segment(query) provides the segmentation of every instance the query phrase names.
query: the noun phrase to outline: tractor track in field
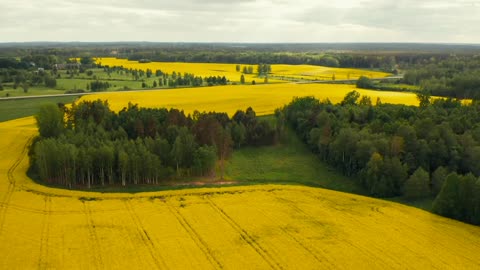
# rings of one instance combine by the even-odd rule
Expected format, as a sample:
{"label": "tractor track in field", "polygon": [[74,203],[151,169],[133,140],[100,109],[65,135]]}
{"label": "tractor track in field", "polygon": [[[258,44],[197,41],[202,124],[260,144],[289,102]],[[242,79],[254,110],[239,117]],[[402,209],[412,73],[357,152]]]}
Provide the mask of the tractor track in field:
{"label": "tractor track in field", "polygon": [[203,198],[207,201],[211,208],[215,210],[220,216],[223,219],[235,230],[238,232],[243,241],[244,241],[258,253],[272,269],[284,269],[272,256],[268,251],[257,242],[253,236],[252,236],[235,221],[222,209],[209,198],[207,196]]}
{"label": "tractor track in field", "polygon": [[[149,235],[137,214],[131,205],[130,200],[124,200],[125,207],[131,218],[134,224],[138,234],[141,240],[143,245],[148,249],[150,257],[151,257],[155,264],[156,269],[168,269],[166,264],[164,258],[162,258],[161,254],[155,246],[154,242],[151,239]],[[161,258],[157,258],[157,254],[159,257]]]}
{"label": "tractor track in field", "polygon": [[309,219],[311,223],[315,224],[316,226],[323,227],[326,225],[316,219],[299,207],[298,207],[296,202],[282,197],[280,197],[277,193],[276,198],[277,200],[287,205],[291,208],[295,210],[295,212],[300,214],[304,216]]}
{"label": "tractor track in field", "polygon": [[[295,242],[303,249],[307,252],[318,262],[322,264],[326,262],[330,265],[328,267],[322,266],[322,268],[331,269],[336,269],[335,264],[332,263],[323,252],[320,252],[322,256],[322,258],[319,257],[318,251],[316,252],[313,247],[309,247],[306,243],[305,241],[301,241],[299,238],[282,226],[279,226],[279,229],[286,235]],[[271,221],[272,224],[279,224],[282,222],[279,219],[270,217],[268,214],[263,211],[261,211],[264,217]]]}
{"label": "tractor track in field", "polygon": [[[381,258],[376,255],[372,252],[367,249],[358,246],[350,241],[344,241],[345,244],[356,250],[363,255],[368,258],[371,258],[377,261],[377,264],[382,264],[383,268],[385,269],[389,268],[390,265],[387,263]],[[301,208],[293,201],[285,198],[283,198],[277,195],[277,200],[278,200],[287,204],[290,208],[294,209],[296,213],[299,213],[307,218],[314,224],[321,227],[325,226],[325,224],[324,224],[313,217],[309,214],[307,213]],[[357,224],[362,224],[358,220]]]}
{"label": "tractor track in field", "polygon": [[40,242],[40,248],[38,264],[38,268],[41,269],[48,269],[49,243],[50,220],[51,206],[51,199],[50,197],[46,197],[44,198],[45,202],[45,213],[43,219],[42,226],[42,230]]}
{"label": "tractor track in field", "polygon": [[0,204],[0,236],[1,236],[3,229],[7,212],[9,207],[9,203],[15,189],[15,178],[13,174],[18,166],[23,160],[28,152],[28,148],[32,141],[34,137],[30,137],[24,145],[21,152],[15,161],[12,165],[7,172],[7,177],[9,182],[7,191]]}
{"label": "tractor track in field", "polygon": [[7,211],[9,207],[9,203],[11,196],[12,196],[14,187],[10,184],[9,185],[7,191],[2,201],[0,211],[0,236],[2,234],[6,216]]}
{"label": "tractor track in field", "polygon": [[[365,249],[360,247],[354,243],[349,242],[351,241],[346,241],[347,244],[355,249],[360,253],[366,256],[373,258],[377,257],[378,263],[384,264],[384,267],[391,267],[392,263],[397,265],[400,269],[402,265],[398,262],[397,258],[393,256],[389,253],[384,254],[384,257],[378,258],[374,252],[369,249]],[[352,213],[347,211],[341,208],[333,208],[337,210],[341,211],[347,215],[349,215],[352,220],[354,220],[354,223],[359,225],[362,224],[362,220],[359,219],[358,215]],[[288,200],[290,206],[294,208],[298,212],[300,212],[311,218],[314,218],[308,214],[303,210],[299,207],[292,201]],[[371,206],[369,211],[379,214],[384,215],[384,212],[377,206]],[[320,198],[316,195],[310,192],[306,192],[308,193],[304,193],[312,199],[316,200],[320,199],[325,200],[325,198]],[[401,246],[407,250],[411,249],[407,246],[399,243],[397,244]],[[326,199],[326,201],[333,205],[336,203],[330,199]],[[387,260],[391,260],[390,264]]]}
{"label": "tractor track in field", "polygon": [[166,204],[168,209],[175,217],[182,227],[199,248],[203,252],[205,256],[215,268],[222,269],[224,268],[221,262],[215,257],[213,252],[208,245],[199,234],[186,219],[175,207],[170,205],[169,203],[164,200],[161,200]]}
{"label": "tractor track in field", "polygon": [[[19,205],[15,204],[4,203],[0,203],[0,208],[4,206],[4,205],[8,206],[9,209],[13,209],[22,212],[38,214],[47,214],[47,211],[44,209],[33,208]],[[80,214],[85,214],[84,210],[55,210],[48,214],[55,215],[59,215]],[[95,210],[92,212],[97,213],[104,213],[121,212],[125,210],[123,208],[119,208],[117,209],[99,210]],[[55,198],[55,196],[51,196],[46,193],[42,196],[51,198]]]}
{"label": "tractor track in field", "polygon": [[90,208],[87,204],[89,202],[83,202],[84,212],[86,216],[87,220],[87,225],[89,234],[91,250],[94,263],[96,269],[104,269],[103,259],[102,258],[100,246],[100,241],[96,232],[95,225],[93,221],[92,214],[92,212]]}
{"label": "tractor track in field", "polygon": [[[22,212],[38,214],[62,215],[75,214],[85,214],[84,210],[56,210],[49,213],[44,209],[39,209],[22,206],[14,204],[12,204],[4,203],[6,204],[0,203],[0,208],[4,205],[8,205],[8,208],[11,209],[18,210],[16,211]],[[108,210],[103,211],[95,211],[95,213],[99,213],[106,212],[104,213],[115,211],[113,210]],[[46,194],[45,193],[44,197],[53,198],[47,194]],[[121,211],[119,210],[114,210],[117,211]]]}

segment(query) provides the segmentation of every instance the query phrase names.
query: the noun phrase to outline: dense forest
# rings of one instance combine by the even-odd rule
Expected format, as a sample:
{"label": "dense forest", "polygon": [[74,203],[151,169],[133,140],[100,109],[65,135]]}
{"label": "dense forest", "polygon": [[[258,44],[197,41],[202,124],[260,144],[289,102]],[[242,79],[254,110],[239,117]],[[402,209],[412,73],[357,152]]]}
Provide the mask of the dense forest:
{"label": "dense forest", "polygon": [[226,113],[205,113],[195,112],[192,116],[176,109],[146,109],[130,104],[117,114],[109,109],[108,103],[99,100],[94,102],[84,101],[69,108],[52,104],[43,106],[37,116],[37,121],[40,135],[32,146],[31,151],[32,170],[45,183],[65,186],[69,188],[114,185],[158,184],[162,181],[197,176],[213,177],[218,170],[222,179],[225,160],[229,157],[233,149],[248,145],[253,146],[273,144],[276,139],[276,129],[266,120],[259,121],[251,107],[244,111],[239,110],[230,119]]}
{"label": "dense forest", "polygon": [[298,135],[321,160],[335,167],[344,174],[355,178],[367,189],[372,196],[383,197],[404,196],[410,199],[417,199],[435,196],[433,211],[439,214],[476,224],[480,224],[480,139],[480,102],[474,101],[468,105],[463,105],[458,101],[451,99],[439,99],[431,100],[427,95],[419,95],[420,107],[384,104],[378,99],[375,107],[370,98],[353,91],[347,95],[341,103],[335,105],[328,101],[320,101],[311,97],[297,98],[276,113],[277,117],[292,127]]}
{"label": "dense forest", "polygon": [[408,69],[404,77],[404,82],[413,85],[419,85],[424,92],[431,95],[452,97],[457,98],[480,98],[480,55],[466,57],[452,56],[446,59],[431,58],[415,65]]}

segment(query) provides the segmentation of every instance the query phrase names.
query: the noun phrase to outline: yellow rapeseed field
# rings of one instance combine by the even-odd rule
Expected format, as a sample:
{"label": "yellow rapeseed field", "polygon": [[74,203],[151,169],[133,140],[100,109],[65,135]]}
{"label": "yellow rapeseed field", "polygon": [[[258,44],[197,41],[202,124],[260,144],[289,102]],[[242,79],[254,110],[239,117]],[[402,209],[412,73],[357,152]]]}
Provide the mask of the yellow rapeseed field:
{"label": "yellow rapeseed field", "polygon": [[291,78],[307,80],[332,80],[332,76],[337,80],[356,80],[361,76],[365,76],[371,78],[382,78],[391,75],[387,73],[366,70],[345,68],[335,68],[319,66],[307,65],[272,65],[273,76],[280,78],[284,77],[287,78]]}
{"label": "yellow rapeseed field", "polygon": [[[214,76],[224,76],[232,82],[240,82],[241,72],[236,71],[236,64],[204,63],[161,62],[140,63],[137,61],[128,61],[127,59],[107,58],[97,58],[95,62],[113,67],[114,66],[122,66],[125,68],[143,70],[151,69],[154,73],[157,69],[170,74],[173,72],[188,73],[203,77]],[[331,80],[334,76],[336,80],[357,79],[361,76],[366,76],[372,78],[382,78],[391,75],[387,73],[356,69],[336,68],[308,65],[271,65],[272,72],[269,81],[271,83],[288,81],[289,79],[316,80]],[[257,78],[257,74],[245,74],[245,80],[248,83],[255,79],[257,83],[263,83],[263,78]],[[241,68],[251,66],[253,67],[253,72],[256,73],[257,69],[257,65],[246,65],[240,64]]]}
{"label": "yellow rapeseed field", "polygon": [[[439,268],[480,269],[480,228],[437,216],[415,208],[365,197],[309,187],[268,185],[241,187],[205,188],[132,194],[73,191],[48,187],[34,183],[26,174],[29,165],[28,147],[32,139],[38,133],[33,116],[0,123],[0,269],[243,269],[424,269]],[[295,96],[311,95],[321,99],[329,98],[334,103],[339,102],[347,92],[355,90],[355,86],[318,84],[277,84],[273,85],[208,87],[136,92],[107,93],[84,96],[83,100],[107,99],[114,110],[120,110],[130,101],[145,107],[175,107],[190,113],[196,110],[234,112],[252,105],[259,115],[272,113],[274,109],[287,103]],[[361,94],[371,96],[373,101],[378,97],[385,102],[417,105],[416,97],[412,94],[358,90]]]}
{"label": "yellow rapeseed field", "polygon": [[130,194],[108,194],[57,189],[38,185],[25,175],[29,163],[27,151],[31,138],[37,134],[33,117],[0,123],[0,230],[0,269],[226,269],[480,269],[480,228],[437,216],[421,210],[390,202],[354,195],[308,187],[267,185],[242,187],[210,188]]}
{"label": "yellow rapeseed field", "polygon": [[117,111],[127,106],[128,102],[136,103],[145,107],[170,107],[182,109],[187,113],[191,113],[195,110],[204,111],[209,111],[226,112],[231,116],[238,109],[245,109],[250,106],[260,115],[272,114],[276,108],[281,107],[291,101],[293,97],[314,96],[319,99],[323,100],[327,98],[334,103],[340,102],[348,92],[355,90],[362,94],[371,97],[373,104],[379,97],[383,103],[389,103],[413,105],[418,105],[418,101],[416,95],[412,93],[381,91],[376,91],[357,89],[353,85],[333,84],[289,84],[245,85],[237,85],[196,88],[171,89],[167,90],[135,91],[107,93],[102,93],[83,96],[81,100],[95,100],[97,99],[108,100],[111,108]]}

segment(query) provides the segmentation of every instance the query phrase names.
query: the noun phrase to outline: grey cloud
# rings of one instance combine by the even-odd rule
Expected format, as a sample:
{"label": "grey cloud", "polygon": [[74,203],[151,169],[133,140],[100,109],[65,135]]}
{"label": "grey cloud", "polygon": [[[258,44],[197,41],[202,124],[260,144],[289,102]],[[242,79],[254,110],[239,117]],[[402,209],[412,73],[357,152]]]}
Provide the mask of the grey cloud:
{"label": "grey cloud", "polygon": [[280,0],[241,0],[233,1],[211,0],[187,0],[163,1],[147,0],[141,1],[113,0],[69,0],[65,1],[49,0],[1,0],[0,8],[4,13],[0,17],[0,42],[13,41],[51,40],[68,41],[76,40],[83,41],[145,40],[152,41],[195,41],[290,42],[333,42],[337,41],[366,42],[371,41],[480,42],[479,20],[480,6],[479,1],[426,1],[400,0],[396,1],[378,0],[361,1],[345,0],[338,1]]}
{"label": "grey cloud", "polygon": [[[382,29],[402,33],[412,38],[422,37],[437,41],[451,42],[453,41],[448,39],[459,34],[470,34],[473,40],[480,41],[478,33],[480,22],[480,4],[476,1],[421,1],[423,2],[409,0],[397,1],[384,1],[374,0],[375,1],[361,1],[359,6],[350,8],[328,7],[317,6],[302,14],[297,14],[293,19],[300,22],[318,24],[333,27],[340,25],[351,25],[375,29]],[[401,41],[410,41],[408,40],[398,40]]]}

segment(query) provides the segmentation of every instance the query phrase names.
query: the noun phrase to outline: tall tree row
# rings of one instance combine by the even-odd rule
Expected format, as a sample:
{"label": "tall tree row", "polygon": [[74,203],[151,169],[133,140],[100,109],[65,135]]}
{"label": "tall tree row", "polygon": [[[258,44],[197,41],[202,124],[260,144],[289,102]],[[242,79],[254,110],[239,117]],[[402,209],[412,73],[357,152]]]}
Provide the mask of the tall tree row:
{"label": "tall tree row", "polygon": [[37,116],[40,135],[32,147],[33,168],[43,182],[69,187],[84,186],[89,188],[93,186],[120,185],[158,184],[162,181],[186,177],[201,176],[216,177],[217,167],[222,179],[225,163],[235,146],[271,144],[275,141],[275,128],[256,119],[255,112],[250,108],[245,111],[238,111],[232,119],[225,113],[206,112],[202,113],[196,111],[191,117],[176,109],[146,109],[130,104],[117,114],[110,110],[107,102],[98,101],[85,101],[74,105],[69,109],[51,104],[42,107]]}

